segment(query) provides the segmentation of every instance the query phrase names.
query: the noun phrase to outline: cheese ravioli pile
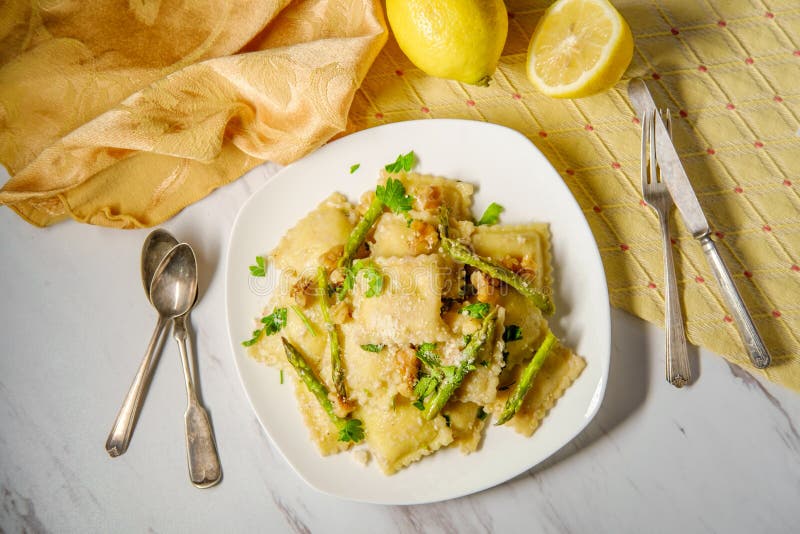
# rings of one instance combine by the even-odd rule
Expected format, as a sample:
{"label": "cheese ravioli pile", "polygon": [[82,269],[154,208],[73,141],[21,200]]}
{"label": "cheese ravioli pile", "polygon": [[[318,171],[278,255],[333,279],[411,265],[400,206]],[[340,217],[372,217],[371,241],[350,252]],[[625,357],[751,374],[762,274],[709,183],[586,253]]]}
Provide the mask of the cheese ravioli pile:
{"label": "cheese ravioli pile", "polygon": [[[439,208],[446,205],[450,214],[450,235],[478,253],[520,274],[549,295],[552,282],[548,225],[544,224],[508,225],[475,225],[471,209],[474,187],[464,182],[410,172],[383,173],[378,183],[385,184],[388,178],[400,180],[413,201],[410,211],[400,214],[386,210],[377,221],[357,257],[381,276],[379,292],[366,275],[356,272],[352,291],[330,298],[332,319],[338,329],[350,412],[363,422],[367,447],[383,471],[388,475],[442,448],[458,446],[464,454],[478,450],[486,423],[500,413],[516,379],[542,341],[548,326],[539,309],[513,289],[453,260],[441,250],[437,225]],[[335,265],[350,234],[375,194],[370,190],[356,207],[338,192],[330,196],[285,234],[270,256],[270,263],[281,271],[280,282],[263,313],[282,308],[300,310],[302,314],[289,312],[279,335],[263,335],[247,349],[251,357],[283,370],[286,376],[294,377],[297,402],[311,436],[323,456],[352,448],[353,443],[339,441],[337,429],[314,396],[299,380],[286,358],[280,337],[284,336],[304,357],[336,402],[331,376],[330,349],[314,280],[320,264],[330,271],[333,284],[342,278]],[[482,324],[463,308],[482,301],[498,308],[495,338],[488,340],[474,367],[441,412],[434,418],[426,421],[414,392],[422,368],[415,352],[424,344],[433,344],[444,365],[457,365],[469,336]],[[517,414],[506,425],[527,436],[532,435],[545,415],[584,368],[585,360],[560,344],[547,359]]]}

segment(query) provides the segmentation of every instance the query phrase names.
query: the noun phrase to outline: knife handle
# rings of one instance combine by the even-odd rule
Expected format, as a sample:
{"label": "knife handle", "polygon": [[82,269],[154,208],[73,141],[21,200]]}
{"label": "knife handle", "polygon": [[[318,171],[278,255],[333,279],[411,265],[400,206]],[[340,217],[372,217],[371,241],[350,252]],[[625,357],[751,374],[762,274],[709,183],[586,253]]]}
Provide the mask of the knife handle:
{"label": "knife handle", "polygon": [[732,314],[734,322],[743,342],[753,365],[760,369],[766,368],[771,363],[771,358],[739,293],[730,274],[719,253],[715,244],[708,234],[698,238],[720,288],[727,307]]}

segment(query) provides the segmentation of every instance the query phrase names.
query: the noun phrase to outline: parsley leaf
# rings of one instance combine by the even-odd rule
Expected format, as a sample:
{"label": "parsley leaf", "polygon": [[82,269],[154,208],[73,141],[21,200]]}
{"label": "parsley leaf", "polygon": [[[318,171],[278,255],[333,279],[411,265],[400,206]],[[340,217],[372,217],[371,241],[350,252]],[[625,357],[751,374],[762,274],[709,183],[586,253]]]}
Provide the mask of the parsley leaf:
{"label": "parsley leaf", "polygon": [[461,307],[460,313],[464,314],[477,319],[482,319],[487,316],[490,310],[490,306],[488,303],[480,302],[477,302]]}
{"label": "parsley leaf", "polygon": [[488,415],[487,413],[482,406],[479,406],[477,411],[477,415],[476,416],[478,420],[484,420]]}
{"label": "parsley leaf", "polygon": [[409,172],[414,166],[416,157],[414,152],[411,151],[404,155],[398,155],[397,159],[392,163],[385,165],[385,170],[389,172],[396,173],[403,171]]}
{"label": "parsley leaf", "polygon": [[407,194],[404,185],[399,179],[388,178],[385,185],[378,185],[376,189],[376,197],[394,213],[402,213],[411,210],[413,198]]}
{"label": "parsley leaf", "polygon": [[493,202],[488,206],[480,219],[477,223],[477,225],[489,225],[498,223],[500,214],[505,209],[500,205]]}
{"label": "parsley leaf", "polygon": [[451,423],[450,416],[446,414],[443,414],[446,424],[447,428],[451,426]]}
{"label": "parsley leaf", "polygon": [[367,290],[364,295],[367,297],[374,297],[378,296],[382,293],[384,284],[384,279],[382,274],[374,264],[360,260],[356,260],[351,267],[345,269],[345,278],[337,293],[340,300],[344,298],[345,294],[354,288],[357,274],[363,272],[367,283]]}
{"label": "parsley leaf", "polygon": [[385,347],[387,345],[383,344],[364,344],[359,346],[365,351],[369,352],[378,353],[382,351]]}
{"label": "parsley leaf", "polygon": [[351,441],[356,443],[362,441],[364,438],[364,431],[362,423],[359,419],[348,419],[339,429],[338,441],[348,442]]}
{"label": "parsley leaf", "polygon": [[261,277],[265,277],[266,275],[265,261],[263,256],[256,256],[256,265],[249,266],[249,269],[252,276]]}
{"label": "parsley leaf", "polygon": [[435,352],[437,344],[435,343],[424,343],[419,346],[416,353],[416,357],[421,361],[430,367],[434,368],[440,366],[440,356]]}
{"label": "parsley leaf", "polygon": [[287,308],[275,308],[272,313],[262,318],[261,323],[265,325],[260,329],[253,331],[251,339],[242,342],[242,345],[248,347],[258,342],[262,334],[265,335],[272,335],[278,332],[285,326],[287,319]]}
{"label": "parsley leaf", "polygon": [[512,324],[505,327],[502,338],[504,342],[509,342],[518,340],[522,339],[522,333],[521,328],[517,325]]}
{"label": "parsley leaf", "polygon": [[356,163],[350,167],[350,174],[352,174],[357,171],[360,167],[360,163]]}
{"label": "parsley leaf", "polygon": [[422,400],[418,400],[411,404],[419,410],[422,411],[424,410],[424,404]]}
{"label": "parsley leaf", "polygon": [[265,326],[263,328],[265,335],[272,335],[278,332],[286,325],[287,317],[287,308],[275,308],[272,313],[262,318],[261,321]]}
{"label": "parsley leaf", "polygon": [[242,346],[248,347],[253,345],[258,342],[259,339],[263,331],[263,329],[253,330],[251,339],[242,342]]}
{"label": "parsley leaf", "polygon": [[368,285],[368,288],[365,294],[366,297],[375,297],[380,295],[383,290],[383,285],[384,283],[383,276],[377,268],[371,264],[364,266],[359,266],[358,272],[363,273]]}
{"label": "parsley leaf", "polygon": [[344,269],[344,279],[342,283],[337,290],[337,296],[339,300],[344,299],[345,295],[349,291],[354,287],[355,283],[355,272],[352,266]]}

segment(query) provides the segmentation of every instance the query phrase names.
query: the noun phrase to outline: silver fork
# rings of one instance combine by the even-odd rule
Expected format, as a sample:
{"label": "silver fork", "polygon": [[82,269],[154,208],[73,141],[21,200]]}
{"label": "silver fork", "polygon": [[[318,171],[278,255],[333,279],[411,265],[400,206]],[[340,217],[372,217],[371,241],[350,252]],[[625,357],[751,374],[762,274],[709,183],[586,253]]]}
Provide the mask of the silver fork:
{"label": "silver fork", "polygon": [[[663,180],[657,165],[655,135],[655,110],[650,110],[644,114],[642,123],[641,170],[643,200],[658,213],[663,244],[665,283],[666,372],[667,381],[681,389],[690,379],[691,373],[688,360],[686,341],[673,260],[669,224],[669,213],[674,203]],[[671,138],[672,135],[672,122],[670,113],[668,109],[664,117]]]}

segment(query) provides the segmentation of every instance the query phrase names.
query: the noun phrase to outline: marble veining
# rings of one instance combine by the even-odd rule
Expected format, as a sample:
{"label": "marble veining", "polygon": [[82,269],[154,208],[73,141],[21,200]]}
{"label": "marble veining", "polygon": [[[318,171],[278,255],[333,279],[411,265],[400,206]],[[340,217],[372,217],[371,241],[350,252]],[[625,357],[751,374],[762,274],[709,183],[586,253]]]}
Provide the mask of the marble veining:
{"label": "marble veining", "polygon": [[595,419],[579,436],[543,463],[498,487],[452,501],[416,506],[377,506],[338,500],[307,487],[271,445],[252,412],[240,384],[226,335],[223,277],[228,236],[239,206],[278,169],[273,165],[259,168],[180,213],[164,227],[195,246],[200,264],[200,300],[191,317],[202,397],[215,427],[223,472],[220,486],[197,491],[188,481],[182,424],[185,398],[178,355],[173,340],[167,339],[127,454],[111,460],[102,446],[155,323],[155,314],[146,301],[139,279],[139,251],[147,230],[117,231],[66,222],[47,229],[34,229],[7,210],[0,210],[0,286],[4,300],[0,325],[3,353],[0,364],[0,532],[167,532],[412,533],[717,532],[721,533],[794,532],[800,519],[800,470],[800,395],[752,376],[704,350],[692,351],[697,382],[679,391],[664,382],[663,331],[616,310],[612,314],[612,360],[607,394]]}

